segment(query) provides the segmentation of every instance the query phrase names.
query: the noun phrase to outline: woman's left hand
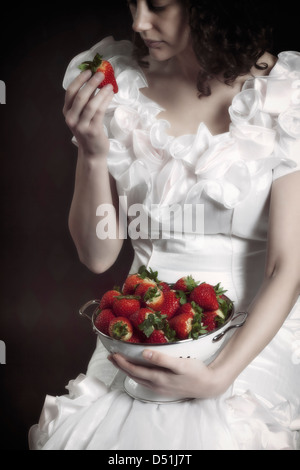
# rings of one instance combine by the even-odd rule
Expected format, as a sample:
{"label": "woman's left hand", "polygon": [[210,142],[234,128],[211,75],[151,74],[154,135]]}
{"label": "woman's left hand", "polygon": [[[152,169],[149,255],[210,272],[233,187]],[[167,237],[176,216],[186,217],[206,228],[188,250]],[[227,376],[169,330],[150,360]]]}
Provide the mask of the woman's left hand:
{"label": "woman's left hand", "polygon": [[148,361],[151,368],[131,363],[119,354],[114,354],[109,357],[110,361],[118,368],[124,372],[136,382],[152,390],[157,393],[167,396],[175,396],[179,398],[207,398],[214,397],[224,392],[226,388],[221,382],[220,377],[216,371],[198,360],[187,358],[175,358],[165,354],[151,350],[145,349],[142,356]]}

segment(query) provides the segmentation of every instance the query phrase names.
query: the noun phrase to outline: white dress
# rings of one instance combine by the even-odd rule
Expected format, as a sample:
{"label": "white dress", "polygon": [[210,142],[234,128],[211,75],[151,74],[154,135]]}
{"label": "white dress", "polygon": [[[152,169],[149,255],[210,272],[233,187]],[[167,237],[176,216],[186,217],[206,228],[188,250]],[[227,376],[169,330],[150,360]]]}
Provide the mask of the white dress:
{"label": "white dress", "polygon": [[[144,264],[158,271],[161,279],[172,282],[182,275],[192,274],[196,280],[222,284],[235,302],[237,311],[247,309],[261,282],[265,259],[270,188],[275,179],[300,169],[300,54],[296,52],[282,52],[268,77],[259,77],[248,80],[239,94],[235,97],[229,110],[231,121],[230,131],[214,137],[204,124],[200,123],[197,134],[173,137],[168,134],[169,123],[158,118],[161,108],[142,94],[140,89],[147,86],[146,78],[131,56],[132,46],[128,41],[116,41],[110,36],[73,59],[69,65],[64,80],[65,89],[78,73],[77,66],[84,60],[91,60],[97,51],[111,61],[114,67],[119,87],[106,115],[106,126],[111,144],[108,159],[109,169],[116,181],[119,195],[125,197],[128,207],[135,203],[141,203],[147,220],[164,222],[168,216],[168,208],[175,204],[178,211],[184,208],[199,205],[204,208],[204,222],[195,228],[184,224],[182,237],[168,236],[165,224],[159,237],[155,232],[149,239],[149,227],[141,223],[139,236],[132,240],[135,255],[131,273]],[[29,430],[30,449],[173,450],[267,450],[300,449],[300,304],[299,300],[277,335],[256,359],[245,369],[226,393],[217,399],[197,400],[166,404],[146,403],[130,398],[122,389],[122,379],[106,358],[107,354],[99,340],[86,372],[68,383],[66,396],[47,396],[39,422]]]}

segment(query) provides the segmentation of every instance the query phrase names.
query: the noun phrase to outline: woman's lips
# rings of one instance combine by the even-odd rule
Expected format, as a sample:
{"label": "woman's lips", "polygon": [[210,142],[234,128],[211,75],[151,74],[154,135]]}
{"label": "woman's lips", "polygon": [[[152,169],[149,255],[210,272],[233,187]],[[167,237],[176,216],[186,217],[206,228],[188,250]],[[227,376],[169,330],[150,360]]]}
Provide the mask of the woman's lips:
{"label": "woman's lips", "polygon": [[149,40],[145,40],[145,43],[148,48],[152,48],[157,49],[155,48],[160,48],[160,47],[163,43],[163,41],[157,41]]}

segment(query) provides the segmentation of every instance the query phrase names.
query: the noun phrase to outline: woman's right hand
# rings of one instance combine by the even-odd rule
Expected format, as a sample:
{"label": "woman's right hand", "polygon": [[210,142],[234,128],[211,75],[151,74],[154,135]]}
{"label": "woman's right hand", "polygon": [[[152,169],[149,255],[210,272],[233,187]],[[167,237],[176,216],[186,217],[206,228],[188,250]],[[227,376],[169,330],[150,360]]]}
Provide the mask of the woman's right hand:
{"label": "woman's right hand", "polygon": [[105,113],[114,95],[111,85],[105,85],[102,89],[95,93],[99,85],[104,80],[104,75],[100,72],[91,76],[91,71],[84,71],[79,74],[69,86],[66,92],[63,112],[66,122],[76,139],[84,155],[88,158],[93,158],[106,157],[109,150],[109,140],[104,130],[103,121]]}

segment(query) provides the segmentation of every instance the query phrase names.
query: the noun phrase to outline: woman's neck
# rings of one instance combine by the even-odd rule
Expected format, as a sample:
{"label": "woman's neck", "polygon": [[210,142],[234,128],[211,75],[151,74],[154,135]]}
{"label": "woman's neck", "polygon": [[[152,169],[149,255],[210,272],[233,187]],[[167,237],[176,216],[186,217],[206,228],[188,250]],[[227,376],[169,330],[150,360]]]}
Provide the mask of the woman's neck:
{"label": "woman's neck", "polygon": [[200,71],[200,67],[194,52],[191,46],[182,52],[162,63],[163,62],[150,61],[151,64],[150,69],[154,73],[165,76],[166,78],[170,77],[179,79],[184,81],[187,83],[193,83],[196,87],[197,79],[198,75]]}

